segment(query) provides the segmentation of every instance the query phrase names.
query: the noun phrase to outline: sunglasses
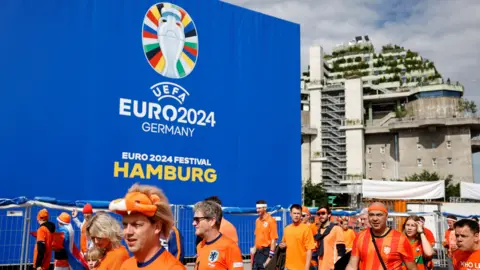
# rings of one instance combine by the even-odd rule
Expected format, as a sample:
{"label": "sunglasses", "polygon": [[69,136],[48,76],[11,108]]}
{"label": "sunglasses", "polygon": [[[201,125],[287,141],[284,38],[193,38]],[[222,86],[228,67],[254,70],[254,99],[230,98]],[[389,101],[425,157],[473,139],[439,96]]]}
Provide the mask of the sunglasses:
{"label": "sunglasses", "polygon": [[302,216],[302,218],[306,217],[308,215],[305,214],[300,215]]}
{"label": "sunglasses", "polygon": [[203,220],[206,219],[210,219],[210,217],[193,217],[193,221],[196,223],[198,223]]}
{"label": "sunglasses", "polygon": [[324,211],[319,211],[321,212],[317,212],[318,217],[319,216],[321,215],[325,215],[328,213]]}

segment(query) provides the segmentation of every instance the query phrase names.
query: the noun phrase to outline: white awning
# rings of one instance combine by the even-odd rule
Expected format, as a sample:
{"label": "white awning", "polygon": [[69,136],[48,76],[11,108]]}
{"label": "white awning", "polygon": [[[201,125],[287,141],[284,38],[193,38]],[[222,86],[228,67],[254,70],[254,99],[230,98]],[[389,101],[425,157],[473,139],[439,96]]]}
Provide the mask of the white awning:
{"label": "white awning", "polygon": [[480,200],[480,184],[471,183],[465,182],[461,182],[460,185],[460,196],[461,198],[470,199]]}
{"label": "white awning", "polygon": [[363,198],[391,199],[394,200],[421,199],[436,199],[445,197],[445,180],[424,182],[414,182],[373,180],[363,180],[362,187]]}

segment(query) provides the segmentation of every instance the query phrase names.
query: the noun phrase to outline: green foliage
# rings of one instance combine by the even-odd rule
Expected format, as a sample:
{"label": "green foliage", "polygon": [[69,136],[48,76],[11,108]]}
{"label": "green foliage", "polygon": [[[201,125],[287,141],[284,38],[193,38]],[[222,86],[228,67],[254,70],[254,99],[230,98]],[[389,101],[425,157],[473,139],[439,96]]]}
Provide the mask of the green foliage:
{"label": "green foliage", "polygon": [[304,196],[304,205],[308,206],[312,206],[312,202],[314,199],[317,206],[322,204],[326,204],[328,201],[328,196],[325,190],[322,185],[323,184],[312,184],[311,180],[310,179],[305,182],[303,186]]}
{"label": "green foliage", "polygon": [[[442,180],[440,176],[436,172],[432,172],[432,173],[426,170],[424,170],[419,174],[416,173],[410,176],[405,178],[405,181],[435,181]],[[460,197],[460,185],[459,183],[455,184],[453,181],[453,175],[448,175],[445,179],[444,177],[446,189],[445,192],[447,202],[448,201],[450,197]]]}
{"label": "green foliage", "polygon": [[462,98],[460,99],[459,100],[457,106],[457,111],[466,113],[470,113],[475,114],[477,111],[477,107],[474,101],[470,101],[466,99]]}

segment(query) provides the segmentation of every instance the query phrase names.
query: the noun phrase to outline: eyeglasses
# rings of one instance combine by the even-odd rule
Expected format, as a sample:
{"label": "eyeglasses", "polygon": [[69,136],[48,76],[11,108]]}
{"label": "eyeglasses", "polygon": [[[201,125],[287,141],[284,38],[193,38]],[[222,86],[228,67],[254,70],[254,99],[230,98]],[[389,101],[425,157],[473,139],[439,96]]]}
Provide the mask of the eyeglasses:
{"label": "eyeglasses", "polygon": [[306,214],[302,214],[302,218],[306,217],[307,215]]}
{"label": "eyeglasses", "polygon": [[193,217],[193,221],[197,223],[198,223],[202,220],[206,219],[210,219],[210,217]]}
{"label": "eyeglasses", "polygon": [[324,211],[319,211],[321,212],[317,212],[318,217],[319,216],[321,215],[325,215],[328,213]]}

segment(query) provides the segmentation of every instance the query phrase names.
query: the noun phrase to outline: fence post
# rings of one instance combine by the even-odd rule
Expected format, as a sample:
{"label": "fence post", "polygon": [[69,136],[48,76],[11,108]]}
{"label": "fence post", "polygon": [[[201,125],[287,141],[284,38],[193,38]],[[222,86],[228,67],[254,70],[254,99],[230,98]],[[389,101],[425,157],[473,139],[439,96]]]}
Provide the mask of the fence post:
{"label": "fence post", "polygon": [[26,237],[28,237],[27,228],[26,229],[27,223],[27,207],[23,209],[24,218],[23,222],[22,241],[21,251],[20,260],[20,270],[23,270],[27,268],[24,268],[24,267],[26,263],[26,259],[24,255],[24,253],[26,250],[25,245]]}
{"label": "fence post", "polygon": [[30,204],[26,209],[26,215],[25,220],[27,221],[26,224],[26,230],[24,231],[25,237],[26,235],[25,248],[25,261],[24,269],[26,270],[28,269],[29,243],[30,238],[29,235],[29,231],[31,227],[31,211],[32,207]]}
{"label": "fence post", "polygon": [[286,218],[287,219],[286,211],[287,211],[286,209],[282,208],[282,226],[283,224],[282,229],[282,234],[283,236],[283,232],[284,228],[287,226],[286,222],[287,222]]}

